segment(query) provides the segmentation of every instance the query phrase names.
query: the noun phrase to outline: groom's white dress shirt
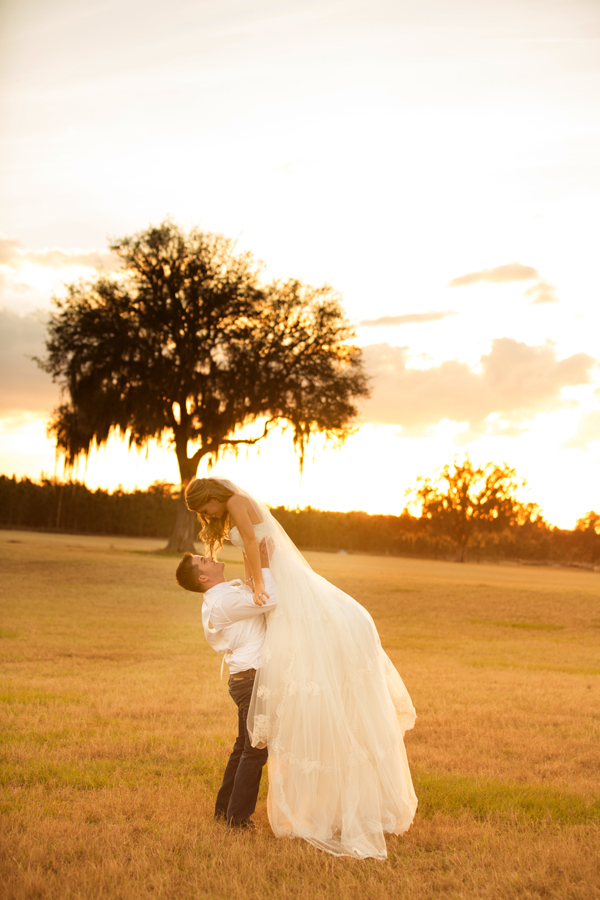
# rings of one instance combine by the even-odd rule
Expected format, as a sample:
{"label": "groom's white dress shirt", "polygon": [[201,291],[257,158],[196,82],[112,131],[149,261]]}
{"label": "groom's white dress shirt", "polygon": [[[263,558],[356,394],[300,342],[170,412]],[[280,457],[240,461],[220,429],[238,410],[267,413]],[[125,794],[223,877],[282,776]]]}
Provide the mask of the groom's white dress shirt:
{"label": "groom's white dress shirt", "polygon": [[265,614],[271,611],[277,604],[277,597],[274,579],[269,569],[262,569],[266,593],[270,595],[263,606],[256,606],[253,601],[253,591],[240,581],[226,582],[215,585],[203,593],[202,620],[206,639],[216,652],[223,653],[231,674],[258,667],[266,633],[266,623]]}

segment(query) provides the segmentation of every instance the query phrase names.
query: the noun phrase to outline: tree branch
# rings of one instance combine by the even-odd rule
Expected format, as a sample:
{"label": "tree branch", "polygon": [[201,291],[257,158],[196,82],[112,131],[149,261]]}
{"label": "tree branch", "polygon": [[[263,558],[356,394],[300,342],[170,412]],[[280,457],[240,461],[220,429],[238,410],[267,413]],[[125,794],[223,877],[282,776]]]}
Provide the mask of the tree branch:
{"label": "tree branch", "polygon": [[246,444],[251,445],[255,444],[266,437],[269,431],[269,426],[280,421],[280,417],[274,417],[266,421],[263,432],[260,436],[250,439],[228,439],[220,441],[220,445],[226,444],[231,445]]}

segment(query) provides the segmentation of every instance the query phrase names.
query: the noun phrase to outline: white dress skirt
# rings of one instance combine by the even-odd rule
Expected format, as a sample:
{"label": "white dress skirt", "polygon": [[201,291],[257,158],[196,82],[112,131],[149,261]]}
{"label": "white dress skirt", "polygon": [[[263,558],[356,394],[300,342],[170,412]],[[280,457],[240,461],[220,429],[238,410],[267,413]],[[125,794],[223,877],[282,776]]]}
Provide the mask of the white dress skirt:
{"label": "white dress skirt", "polygon": [[[384,833],[401,834],[411,826],[417,805],[403,740],[404,732],[414,726],[416,714],[408,693],[398,673],[383,649],[372,617],[359,603],[313,571],[271,515],[262,522],[254,527],[257,539],[269,538],[270,564],[278,592],[278,606],[268,615],[267,634],[248,717],[248,727],[254,747],[268,746],[269,791],[267,805],[270,824],[276,836],[299,837],[321,849],[338,856],[386,858],[387,854]],[[238,529],[233,527],[229,539],[238,547],[244,548]]]}

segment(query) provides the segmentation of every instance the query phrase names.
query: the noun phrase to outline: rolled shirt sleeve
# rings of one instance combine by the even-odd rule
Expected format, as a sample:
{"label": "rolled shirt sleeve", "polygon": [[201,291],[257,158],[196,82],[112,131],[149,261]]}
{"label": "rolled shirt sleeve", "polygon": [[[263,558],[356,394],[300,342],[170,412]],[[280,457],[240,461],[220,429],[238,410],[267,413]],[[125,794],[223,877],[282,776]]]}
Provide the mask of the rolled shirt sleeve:
{"label": "rolled shirt sleeve", "polygon": [[214,627],[222,627],[247,618],[263,615],[274,609],[277,604],[277,593],[275,583],[269,568],[263,568],[262,572],[266,591],[269,595],[264,605],[258,607],[253,600],[253,591],[245,585],[233,586],[213,605],[210,618]]}

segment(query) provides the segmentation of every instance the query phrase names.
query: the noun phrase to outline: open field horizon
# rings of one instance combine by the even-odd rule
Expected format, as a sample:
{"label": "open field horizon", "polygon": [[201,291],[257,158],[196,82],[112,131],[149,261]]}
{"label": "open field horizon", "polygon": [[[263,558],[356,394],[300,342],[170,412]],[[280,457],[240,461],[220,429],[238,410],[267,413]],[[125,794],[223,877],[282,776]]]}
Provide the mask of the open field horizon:
{"label": "open field horizon", "polygon": [[[0,637],[3,678],[0,693],[1,734],[0,871],[6,900],[37,898],[246,898],[278,897],[422,900],[441,896],[460,900],[542,898],[585,900],[600,898],[600,789],[600,576],[591,571],[307,552],[311,566],[360,601],[373,614],[383,644],[410,691],[419,718],[405,742],[420,806],[408,834],[388,839],[388,861],[335,859],[299,841],[278,841],[270,831],[265,808],[266,778],[257,807],[255,835],[231,835],[211,821],[214,798],[235,732],[235,709],[219,676],[220,660],[203,639],[199,597],[179,589],[174,580],[175,559],[158,553],[164,542],[154,539],[0,531],[0,563],[4,574]],[[229,546],[222,553],[230,579],[241,574],[240,552]]]}

